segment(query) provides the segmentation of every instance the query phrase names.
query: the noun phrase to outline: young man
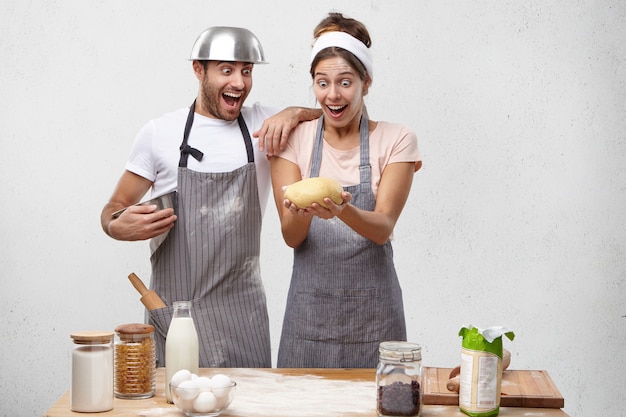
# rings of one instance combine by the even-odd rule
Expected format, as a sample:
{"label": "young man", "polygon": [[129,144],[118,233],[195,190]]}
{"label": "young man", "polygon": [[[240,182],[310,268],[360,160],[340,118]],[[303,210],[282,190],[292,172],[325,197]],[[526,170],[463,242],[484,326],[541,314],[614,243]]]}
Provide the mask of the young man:
{"label": "young man", "polygon": [[[164,366],[165,339],[171,318],[173,301],[191,300],[200,342],[200,367],[271,367],[270,337],[266,301],[259,268],[261,220],[269,193],[270,183],[269,165],[264,150],[269,154],[284,144],[290,130],[303,120],[318,118],[322,111],[294,107],[277,114],[277,110],[257,105],[243,107],[251,88],[254,64],[265,63],[263,51],[257,37],[245,28],[212,27],[202,33],[193,46],[190,60],[199,83],[198,95],[190,107],[166,114],[147,123],[137,135],[126,167],[111,198],[101,212],[102,229],[114,239],[129,241],[151,239],[152,288],[169,307],[147,311],[148,322],[156,326],[157,356],[159,366]],[[154,196],[177,190],[175,209],[156,210],[156,206],[134,206],[150,188]],[[113,213],[125,207],[130,207],[115,219]],[[257,130],[254,139],[248,132]]]}

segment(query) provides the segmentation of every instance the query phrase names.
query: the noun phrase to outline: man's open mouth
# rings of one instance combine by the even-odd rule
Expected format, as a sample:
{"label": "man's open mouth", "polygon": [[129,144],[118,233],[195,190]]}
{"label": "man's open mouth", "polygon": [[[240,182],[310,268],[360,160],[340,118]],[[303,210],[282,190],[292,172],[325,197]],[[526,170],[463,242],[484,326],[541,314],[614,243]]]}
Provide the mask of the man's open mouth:
{"label": "man's open mouth", "polygon": [[227,105],[232,106],[236,106],[243,95],[240,93],[223,93],[223,97]]}

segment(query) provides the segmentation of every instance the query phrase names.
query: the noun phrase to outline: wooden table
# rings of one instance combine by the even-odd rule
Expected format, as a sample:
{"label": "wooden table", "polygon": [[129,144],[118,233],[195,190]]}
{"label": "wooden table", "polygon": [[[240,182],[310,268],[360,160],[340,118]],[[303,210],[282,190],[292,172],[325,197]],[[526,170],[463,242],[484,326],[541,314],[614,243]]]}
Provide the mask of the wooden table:
{"label": "wooden table", "polygon": [[[200,375],[211,376],[217,373],[226,374],[237,382],[237,393],[230,407],[221,415],[235,417],[335,417],[378,417],[376,410],[375,369],[254,369],[244,368],[210,369],[200,369]],[[149,399],[135,400],[126,400],[115,398],[113,410],[92,415],[105,416],[185,417],[183,413],[178,411],[174,405],[166,402],[164,392],[164,368],[158,368],[157,372],[155,396]],[[562,410],[553,408],[536,408],[502,407],[499,416],[518,417],[531,415],[535,417],[568,417]],[[70,411],[69,390],[43,415],[47,417],[78,416],[91,415],[88,413],[77,413]],[[438,416],[455,417],[467,417],[454,405],[423,405],[422,417]]]}

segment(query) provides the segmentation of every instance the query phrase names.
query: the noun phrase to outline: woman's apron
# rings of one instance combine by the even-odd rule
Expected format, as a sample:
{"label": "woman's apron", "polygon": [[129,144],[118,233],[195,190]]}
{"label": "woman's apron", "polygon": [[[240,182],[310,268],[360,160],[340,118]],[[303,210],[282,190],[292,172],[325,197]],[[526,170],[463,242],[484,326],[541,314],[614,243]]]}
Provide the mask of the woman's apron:
{"label": "woman's apron", "polygon": [[260,251],[261,212],[252,142],[243,118],[240,113],[238,120],[247,150],[248,163],[232,172],[224,173],[206,173],[189,170],[186,163],[190,154],[199,161],[203,154],[187,144],[194,116],[195,100],[190,109],[184,133],[178,171],[178,187],[176,207],[177,220],[164,241],[152,255],[152,277],[151,286],[169,307],[148,312],[149,323],[154,325],[158,365],[165,366],[165,339],[173,313],[173,301],[191,300],[194,320],[198,331],[200,350],[200,367],[271,367],[269,324],[265,294],[260,275],[259,255]]}
{"label": "woman's apron", "polygon": [[[394,267],[392,246],[389,241],[382,245],[378,245],[358,234],[337,218],[324,220],[314,216],[306,240],[294,250],[294,262],[278,356],[278,367],[290,367],[371,368],[377,366],[379,342],[387,340],[406,340],[406,331],[401,290]],[[351,203],[361,209],[373,212],[376,203],[371,184],[371,167],[369,161],[369,140],[368,119],[363,115],[360,124],[360,184],[343,188],[352,194]],[[323,143],[323,117],[319,120],[313,152],[310,177],[319,177]]]}

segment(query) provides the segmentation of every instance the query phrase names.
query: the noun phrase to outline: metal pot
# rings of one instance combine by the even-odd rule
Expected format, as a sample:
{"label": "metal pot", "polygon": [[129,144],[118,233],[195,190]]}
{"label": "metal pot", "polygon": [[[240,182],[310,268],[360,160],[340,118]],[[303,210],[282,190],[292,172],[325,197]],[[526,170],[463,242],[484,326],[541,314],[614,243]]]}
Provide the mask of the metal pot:
{"label": "metal pot", "polygon": [[[158,210],[169,208],[174,208],[175,203],[176,191],[172,191],[162,195],[143,202],[139,203],[135,205],[156,205]],[[112,216],[113,218],[117,218],[129,207],[127,207],[113,213]]]}

